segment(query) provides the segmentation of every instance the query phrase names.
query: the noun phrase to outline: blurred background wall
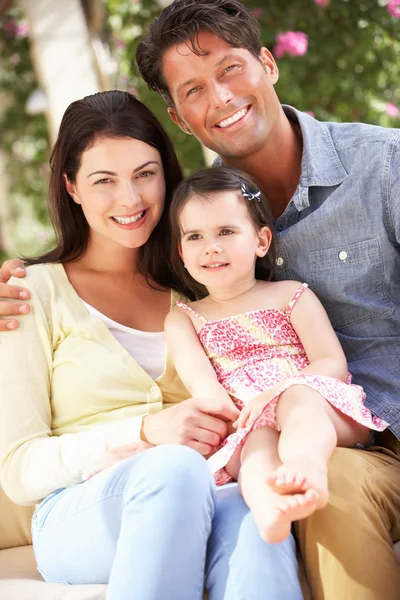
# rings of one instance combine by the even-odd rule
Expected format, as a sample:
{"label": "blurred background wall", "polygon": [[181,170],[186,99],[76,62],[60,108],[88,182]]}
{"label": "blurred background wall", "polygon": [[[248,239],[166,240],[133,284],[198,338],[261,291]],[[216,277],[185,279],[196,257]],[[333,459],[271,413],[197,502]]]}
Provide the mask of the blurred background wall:
{"label": "blurred background wall", "polygon": [[[147,89],[138,76],[134,61],[135,48],[143,32],[169,0],[0,0],[0,261],[8,256],[37,254],[50,245],[53,239],[46,206],[49,155],[62,114],[71,101],[97,91],[117,88],[133,92],[154,111],[171,136],[186,174],[210,162],[211,158],[193,137],[185,135],[169,120],[163,100]],[[263,44],[273,52],[280,70],[280,79],[276,87],[282,101],[314,114],[320,120],[361,121],[392,127],[400,127],[400,0],[246,0],[245,4],[252,9],[261,26]]]}

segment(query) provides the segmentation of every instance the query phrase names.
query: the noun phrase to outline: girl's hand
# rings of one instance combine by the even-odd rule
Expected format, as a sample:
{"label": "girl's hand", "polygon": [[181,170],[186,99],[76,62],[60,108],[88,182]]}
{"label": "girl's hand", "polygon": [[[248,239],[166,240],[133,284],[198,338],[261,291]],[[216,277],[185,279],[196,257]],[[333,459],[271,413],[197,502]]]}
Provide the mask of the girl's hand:
{"label": "girl's hand", "polygon": [[260,393],[247,403],[241,411],[238,419],[233,424],[234,427],[238,429],[251,426],[259,415],[260,415],[264,407],[276,394],[286,380],[283,380],[269,387],[263,392]]}
{"label": "girl's hand", "polygon": [[260,414],[266,402],[259,394],[253,399],[246,404],[241,411],[239,416],[237,420],[232,424],[235,428],[239,429],[244,428],[253,424],[256,419]]}
{"label": "girl's hand", "polygon": [[91,472],[87,474],[83,474],[82,479],[85,481],[91,478],[103,470],[108,468],[116,464],[121,461],[147,449],[152,447],[153,445],[144,441],[140,441],[115,448],[109,451],[97,464]]}

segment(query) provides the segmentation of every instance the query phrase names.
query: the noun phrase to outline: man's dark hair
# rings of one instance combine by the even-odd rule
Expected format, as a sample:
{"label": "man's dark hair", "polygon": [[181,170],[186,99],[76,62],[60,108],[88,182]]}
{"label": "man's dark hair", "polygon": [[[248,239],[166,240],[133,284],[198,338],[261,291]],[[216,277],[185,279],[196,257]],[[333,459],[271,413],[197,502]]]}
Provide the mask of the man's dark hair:
{"label": "man's dark hair", "polygon": [[141,75],[151,90],[158,92],[169,105],[174,105],[162,72],[162,60],[165,52],[171,47],[185,42],[193,53],[200,56],[204,56],[208,53],[202,49],[198,40],[199,31],[208,31],[213,33],[233,47],[246,49],[258,59],[261,48],[259,23],[253,13],[238,0],[176,0],[170,5],[163,9],[158,18],[151,24],[148,32],[139,43],[136,54],[136,62]]}

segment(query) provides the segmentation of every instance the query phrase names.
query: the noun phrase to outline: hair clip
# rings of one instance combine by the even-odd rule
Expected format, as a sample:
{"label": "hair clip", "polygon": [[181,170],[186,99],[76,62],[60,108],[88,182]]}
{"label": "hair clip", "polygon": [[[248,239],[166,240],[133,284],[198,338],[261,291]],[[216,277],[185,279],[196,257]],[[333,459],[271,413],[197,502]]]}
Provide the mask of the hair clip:
{"label": "hair clip", "polygon": [[257,192],[253,193],[245,182],[239,178],[238,178],[240,183],[241,189],[242,194],[245,199],[250,200],[255,200],[259,203],[263,202],[262,201],[261,195],[261,191],[257,189]]}

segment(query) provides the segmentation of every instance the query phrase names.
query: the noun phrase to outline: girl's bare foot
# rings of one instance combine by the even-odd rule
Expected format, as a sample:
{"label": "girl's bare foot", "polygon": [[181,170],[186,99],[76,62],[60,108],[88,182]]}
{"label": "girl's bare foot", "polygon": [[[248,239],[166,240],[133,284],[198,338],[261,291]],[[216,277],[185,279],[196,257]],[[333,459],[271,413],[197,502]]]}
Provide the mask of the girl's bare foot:
{"label": "girl's bare foot", "polygon": [[320,461],[315,461],[307,457],[299,457],[295,459],[287,461],[269,474],[266,479],[266,484],[272,488],[277,493],[283,495],[291,495],[304,494],[308,491],[313,490],[316,495],[316,509],[322,509],[328,502],[328,491],[327,468],[325,464]]}
{"label": "girl's bare foot", "polygon": [[257,486],[257,488],[252,496],[253,501],[248,503],[263,540],[269,543],[278,543],[287,538],[290,533],[292,522],[305,518],[312,514],[317,508],[318,494],[312,489],[308,490],[304,493],[288,495],[282,495],[275,492],[266,485],[262,488]]}

